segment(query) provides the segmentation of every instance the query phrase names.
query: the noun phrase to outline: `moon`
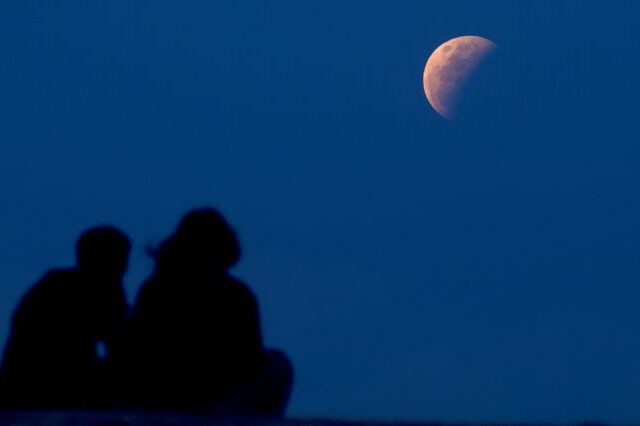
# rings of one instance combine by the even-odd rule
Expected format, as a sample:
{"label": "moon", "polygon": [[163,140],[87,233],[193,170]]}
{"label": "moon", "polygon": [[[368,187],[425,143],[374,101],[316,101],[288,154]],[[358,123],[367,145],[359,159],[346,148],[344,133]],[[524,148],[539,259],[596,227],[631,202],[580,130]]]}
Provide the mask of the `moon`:
{"label": "moon", "polygon": [[496,49],[497,45],[490,40],[479,36],[467,35],[451,39],[440,45],[428,58],[423,75],[423,86],[427,99],[431,105],[439,114],[448,119],[452,119],[455,115],[455,108],[461,92],[469,78],[490,53]]}

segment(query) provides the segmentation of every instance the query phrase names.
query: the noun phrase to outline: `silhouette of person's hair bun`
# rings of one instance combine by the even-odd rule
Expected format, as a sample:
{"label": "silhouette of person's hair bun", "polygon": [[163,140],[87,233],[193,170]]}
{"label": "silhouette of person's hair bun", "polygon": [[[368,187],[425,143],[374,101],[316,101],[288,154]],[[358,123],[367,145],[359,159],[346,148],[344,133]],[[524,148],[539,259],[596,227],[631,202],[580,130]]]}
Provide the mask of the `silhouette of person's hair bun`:
{"label": "silhouette of person's hair bun", "polygon": [[188,265],[198,271],[206,269],[226,270],[237,263],[241,256],[241,250],[236,234],[220,212],[212,208],[202,208],[190,211],[181,220],[175,232],[169,239],[162,243],[156,251],[152,252],[160,267],[183,267]]}

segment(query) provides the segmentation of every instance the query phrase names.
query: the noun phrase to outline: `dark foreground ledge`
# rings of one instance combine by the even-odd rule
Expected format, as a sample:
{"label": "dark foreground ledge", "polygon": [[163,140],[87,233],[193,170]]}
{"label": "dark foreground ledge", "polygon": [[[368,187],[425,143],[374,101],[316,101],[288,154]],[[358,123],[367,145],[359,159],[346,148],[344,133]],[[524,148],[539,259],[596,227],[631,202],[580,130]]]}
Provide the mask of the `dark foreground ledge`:
{"label": "dark foreground ledge", "polygon": [[[467,425],[478,426],[492,425],[510,426],[506,423],[492,423],[488,422],[466,423],[413,422],[396,422],[388,421],[384,422],[368,421],[343,421],[332,419],[278,419],[247,417],[220,417],[169,412],[125,412],[111,411],[107,412],[85,411],[40,411],[36,412],[14,411],[0,411],[0,425],[15,426],[158,426],[322,426],[389,426],[393,425],[414,426],[463,426]],[[596,426],[600,423],[575,423],[567,426]],[[534,422],[526,425],[535,426]],[[544,426],[555,426],[549,423]]]}

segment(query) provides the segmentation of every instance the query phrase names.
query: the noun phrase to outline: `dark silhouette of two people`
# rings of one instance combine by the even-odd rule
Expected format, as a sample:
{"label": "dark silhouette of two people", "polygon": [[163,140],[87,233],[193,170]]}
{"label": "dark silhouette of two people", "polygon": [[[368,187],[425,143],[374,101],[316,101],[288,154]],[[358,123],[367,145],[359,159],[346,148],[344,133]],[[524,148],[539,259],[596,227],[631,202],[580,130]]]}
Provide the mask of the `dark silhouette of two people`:
{"label": "dark silhouette of two people", "polygon": [[155,261],[154,271],[143,284],[130,314],[122,284],[130,250],[130,242],[122,232],[110,226],[96,227],[81,234],[77,246],[77,264],[76,268],[52,270],[36,283],[22,299],[15,311],[0,373],[0,396],[4,407],[31,409],[112,409],[176,410],[230,415],[283,416],[291,392],[293,371],[287,356],[279,350],[264,348],[257,299],[247,286],[228,272],[241,257],[241,249],[235,232],[217,210],[210,208],[192,210],[182,218],[175,232],[150,253]]}

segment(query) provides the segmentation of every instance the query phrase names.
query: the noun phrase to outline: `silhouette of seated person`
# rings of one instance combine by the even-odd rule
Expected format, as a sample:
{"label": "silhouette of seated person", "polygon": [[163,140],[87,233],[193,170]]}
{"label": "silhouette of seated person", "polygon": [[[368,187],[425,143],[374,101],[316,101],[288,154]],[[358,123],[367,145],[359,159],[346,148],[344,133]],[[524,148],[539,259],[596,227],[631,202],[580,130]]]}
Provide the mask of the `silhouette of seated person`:
{"label": "silhouette of seated person", "polygon": [[229,415],[247,414],[277,416],[283,413],[289,396],[293,374],[291,366],[286,356],[278,350],[264,350],[257,301],[251,290],[242,282],[230,275],[228,269],[240,259],[240,247],[235,233],[220,214],[214,209],[206,208],[191,211],[183,217],[174,234],[164,241],[153,254],[157,263],[154,272],[142,286],[133,309],[129,339],[130,375],[134,378],[133,397],[135,405],[150,409],[171,409],[216,412]]}
{"label": "silhouette of seated person", "polygon": [[107,383],[109,354],[126,320],[127,306],[122,280],[127,267],[131,243],[126,235],[112,226],[100,226],[88,230],[81,235],[76,246],[77,265],[72,268],[50,270],[22,298],[13,314],[11,327],[0,371],[0,393],[3,407],[30,409],[64,409],[94,407],[104,405],[114,383]]}

